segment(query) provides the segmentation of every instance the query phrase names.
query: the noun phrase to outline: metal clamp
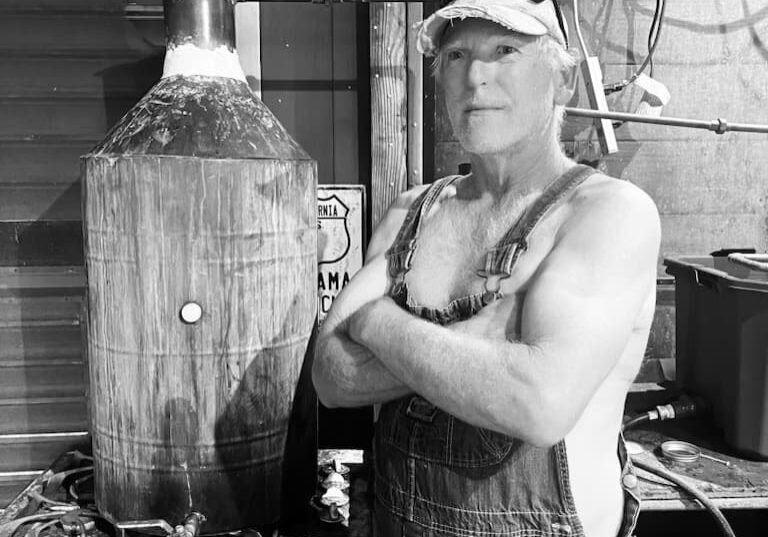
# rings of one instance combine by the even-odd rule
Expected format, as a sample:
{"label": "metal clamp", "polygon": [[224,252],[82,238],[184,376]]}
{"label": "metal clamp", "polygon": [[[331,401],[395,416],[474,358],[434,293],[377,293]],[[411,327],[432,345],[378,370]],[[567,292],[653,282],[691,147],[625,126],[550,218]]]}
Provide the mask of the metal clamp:
{"label": "metal clamp", "polygon": [[501,281],[510,277],[510,274],[505,272],[499,273],[490,273],[485,270],[477,270],[477,275],[484,278],[483,287],[484,292],[482,298],[483,304],[487,305],[503,296],[501,289]]}

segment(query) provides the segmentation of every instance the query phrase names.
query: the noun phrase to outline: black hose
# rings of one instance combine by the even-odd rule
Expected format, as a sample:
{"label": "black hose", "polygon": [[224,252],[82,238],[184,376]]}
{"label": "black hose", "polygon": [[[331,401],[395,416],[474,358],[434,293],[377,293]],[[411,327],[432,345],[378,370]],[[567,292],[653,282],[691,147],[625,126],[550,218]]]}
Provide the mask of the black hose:
{"label": "black hose", "polygon": [[716,520],[723,534],[729,537],[736,537],[735,533],[719,508],[702,492],[690,484],[684,481],[680,476],[665,469],[653,466],[645,462],[633,457],[632,462],[633,465],[673,483],[695,498]]}

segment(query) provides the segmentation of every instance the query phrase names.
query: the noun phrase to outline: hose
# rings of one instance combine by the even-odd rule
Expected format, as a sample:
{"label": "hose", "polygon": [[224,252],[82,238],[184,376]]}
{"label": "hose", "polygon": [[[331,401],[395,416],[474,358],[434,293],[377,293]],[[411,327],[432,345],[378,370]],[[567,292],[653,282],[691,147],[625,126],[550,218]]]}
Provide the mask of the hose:
{"label": "hose", "polygon": [[632,418],[628,420],[622,424],[622,431],[625,431],[637,425],[652,420],[649,412],[645,413],[641,414]]}
{"label": "hose", "polygon": [[35,500],[41,504],[46,504],[52,509],[57,508],[65,508],[68,510],[74,510],[80,508],[75,504],[53,500],[44,496],[36,491],[30,491],[30,497]]}
{"label": "hose", "polygon": [[75,480],[69,487],[69,493],[71,497],[78,501],[81,499],[79,491],[79,487],[85,482],[94,478],[92,473],[81,477]]}
{"label": "hose", "polygon": [[36,524],[31,530],[27,532],[27,537],[39,537],[42,532],[55,525],[60,521],[57,520],[51,520],[44,523]]}
{"label": "hose", "polygon": [[673,483],[695,498],[716,520],[723,534],[729,537],[736,537],[734,531],[724,516],[722,512],[705,494],[690,484],[684,481],[680,476],[665,469],[650,465],[645,462],[633,457],[631,462],[635,466],[669,481]]}
{"label": "hose", "polygon": [[23,517],[0,524],[0,537],[11,537],[19,527],[27,523],[46,520],[57,519],[64,515],[60,512],[56,512],[54,513],[42,513]]}

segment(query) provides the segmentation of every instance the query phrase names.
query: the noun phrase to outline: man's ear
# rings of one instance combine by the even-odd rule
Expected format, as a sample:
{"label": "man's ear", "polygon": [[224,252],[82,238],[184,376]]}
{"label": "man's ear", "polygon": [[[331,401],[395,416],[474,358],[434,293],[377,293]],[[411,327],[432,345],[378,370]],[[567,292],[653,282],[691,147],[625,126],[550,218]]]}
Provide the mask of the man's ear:
{"label": "man's ear", "polygon": [[555,79],[556,85],[554,95],[555,104],[564,106],[568,103],[575,92],[578,79],[577,75],[578,71],[577,65],[564,68],[555,73]]}

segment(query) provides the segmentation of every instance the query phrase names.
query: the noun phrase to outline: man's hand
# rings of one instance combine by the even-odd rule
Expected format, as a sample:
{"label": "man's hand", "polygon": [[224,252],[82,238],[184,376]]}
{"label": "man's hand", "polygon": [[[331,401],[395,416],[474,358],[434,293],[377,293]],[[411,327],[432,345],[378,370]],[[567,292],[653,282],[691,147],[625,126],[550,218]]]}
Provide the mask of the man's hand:
{"label": "man's hand", "polygon": [[388,370],[361,340],[350,337],[352,332],[367,324],[368,311],[360,313],[360,318],[356,319],[358,311],[387,294],[389,283],[385,253],[394,239],[411,204],[420,191],[414,190],[403,194],[392,206],[372,237],[365,264],[335,299],[332,307],[321,328],[318,338],[312,375],[319,399],[328,407],[353,407],[385,402],[408,394],[412,391]]}
{"label": "man's hand", "polygon": [[337,298],[322,327],[318,339],[313,367],[313,380],[320,400],[328,407],[353,407],[385,402],[410,393],[410,389],[388,371],[363,341],[352,336],[359,328],[361,319],[357,319],[358,312],[386,292],[386,259],[382,257],[373,260],[362,268]]}

